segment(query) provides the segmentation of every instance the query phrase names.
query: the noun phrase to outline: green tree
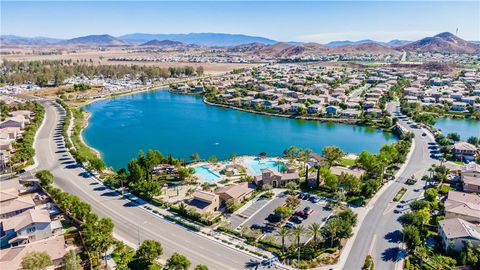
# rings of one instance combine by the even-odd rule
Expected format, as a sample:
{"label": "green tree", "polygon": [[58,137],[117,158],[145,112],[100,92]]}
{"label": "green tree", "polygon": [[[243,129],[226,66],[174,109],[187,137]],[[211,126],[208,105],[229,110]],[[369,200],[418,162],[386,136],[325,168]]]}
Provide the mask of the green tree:
{"label": "green tree", "polygon": [[46,170],[40,170],[42,171],[38,171],[35,175],[40,181],[41,186],[45,188],[53,184],[54,178],[50,171]]}
{"label": "green tree", "polygon": [[205,265],[200,264],[198,265],[193,269],[196,270],[208,270],[208,267]]}
{"label": "green tree", "polygon": [[33,252],[29,253],[22,258],[21,265],[21,269],[26,270],[41,270],[45,269],[49,266],[52,265],[52,261],[50,256],[49,256],[47,252],[43,251],[44,252]]}
{"label": "green tree", "polygon": [[327,161],[330,167],[334,165],[345,155],[338,146],[329,146],[329,147],[325,147],[322,152],[323,155]]}
{"label": "green tree", "polygon": [[475,265],[479,262],[479,258],[480,254],[477,254],[473,248],[472,242],[470,240],[466,241],[463,241],[464,247],[463,247],[459,257],[460,261],[463,265]]}
{"label": "green tree", "polygon": [[449,133],[447,136],[447,138],[451,140],[453,142],[459,142],[460,140],[460,135],[457,133]]}
{"label": "green tree", "polygon": [[305,233],[306,231],[304,226],[303,225],[299,225],[294,227],[291,229],[291,234],[293,237],[295,239],[298,251],[298,258],[300,262],[301,246],[301,238]]}
{"label": "green tree", "polygon": [[123,242],[117,241],[115,245],[115,248],[112,255],[115,259],[116,265],[116,269],[121,270],[129,270],[128,264],[131,262],[135,254],[135,251],[130,247],[124,244]]}
{"label": "green tree", "polygon": [[361,183],[359,179],[356,177],[350,174],[341,173],[340,177],[338,177],[340,186],[348,193],[357,193],[359,192],[361,187]]}
{"label": "green tree", "polygon": [[289,206],[285,205],[283,206],[279,206],[276,208],[274,210],[275,215],[276,215],[282,218],[283,219],[289,217],[293,214],[294,210]]}
{"label": "green tree", "polygon": [[211,155],[213,156],[209,157],[208,161],[211,163],[217,163],[218,161],[217,157],[215,155]]}
{"label": "green tree", "polygon": [[333,218],[329,220],[328,220],[324,228],[325,233],[327,234],[330,239],[330,246],[333,247],[334,242],[336,239],[338,234],[341,229],[342,223],[341,225],[341,220],[337,218]]}
{"label": "green tree", "polygon": [[414,251],[416,247],[420,245],[421,244],[421,240],[418,228],[412,225],[406,225],[402,230],[402,232],[404,236],[404,241],[410,251]]}
{"label": "green tree", "polygon": [[154,263],[163,253],[163,248],[159,242],[152,240],[144,240],[139,247],[136,252],[135,257],[141,262],[146,265],[150,265]]}
{"label": "green tree", "polygon": [[480,144],[480,139],[478,137],[472,136],[468,138],[467,141],[469,143],[473,145],[477,145]]}
{"label": "green tree", "polygon": [[318,244],[319,237],[321,236],[321,225],[317,223],[313,223],[308,227],[309,234],[310,234],[313,236],[313,240],[315,244]]}
{"label": "green tree", "polygon": [[188,259],[188,258],[183,255],[180,254],[175,252],[167,261],[166,264],[167,269],[172,270],[188,270],[189,266],[190,268],[191,263]]}
{"label": "green tree", "polygon": [[285,241],[286,237],[288,237],[291,233],[290,229],[289,229],[285,227],[281,227],[276,231],[276,235],[281,238],[282,252],[284,252],[285,248]]}
{"label": "green tree", "polygon": [[319,172],[321,177],[324,181],[324,185],[331,189],[332,191],[336,191],[338,188],[339,181],[337,176],[331,173],[330,169],[326,167],[321,167]]}
{"label": "green tree", "polygon": [[67,252],[63,259],[63,269],[66,270],[82,270],[83,268],[81,264],[81,260],[74,250],[69,250],[71,251]]}
{"label": "green tree", "polygon": [[197,153],[193,153],[190,155],[190,159],[194,162],[196,162],[200,160],[200,155]]}
{"label": "green tree", "polygon": [[426,190],[425,189],[425,194],[424,196],[426,201],[433,202],[435,201],[438,195],[438,190],[435,188],[430,188]]}

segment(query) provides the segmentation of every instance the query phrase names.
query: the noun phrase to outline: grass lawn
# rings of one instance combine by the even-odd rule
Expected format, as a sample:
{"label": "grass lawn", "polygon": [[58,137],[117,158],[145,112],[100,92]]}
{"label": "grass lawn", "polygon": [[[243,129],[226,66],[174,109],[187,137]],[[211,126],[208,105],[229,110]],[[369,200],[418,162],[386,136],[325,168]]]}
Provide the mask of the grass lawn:
{"label": "grass lawn", "polygon": [[342,158],[339,163],[340,165],[348,167],[351,166],[355,165],[355,159],[352,159]]}
{"label": "grass lawn", "polygon": [[406,188],[402,187],[398,192],[394,198],[393,201],[400,201],[402,197],[403,197],[407,190]]}

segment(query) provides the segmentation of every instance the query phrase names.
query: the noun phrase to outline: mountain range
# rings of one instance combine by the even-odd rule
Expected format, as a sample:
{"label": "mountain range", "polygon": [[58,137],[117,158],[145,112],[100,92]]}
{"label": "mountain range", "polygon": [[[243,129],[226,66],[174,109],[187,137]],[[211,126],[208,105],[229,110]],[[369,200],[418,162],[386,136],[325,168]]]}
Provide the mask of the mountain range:
{"label": "mountain range", "polygon": [[442,51],[460,53],[475,53],[480,51],[480,44],[464,40],[448,32],[444,32],[432,37],[427,37],[417,41],[397,40],[386,42],[381,42],[369,39],[354,41],[333,41],[325,44],[294,42],[278,42],[274,40],[262,37],[237,34],[211,33],[167,34],[155,34],[135,33],[116,37],[109,35],[91,35],[64,40],[44,37],[36,37],[32,38],[7,35],[0,36],[0,42],[2,46],[46,46],[53,45],[76,46],[131,46],[135,45],[146,46],[179,46],[194,45],[216,47],[229,47],[230,51],[249,52],[260,55],[283,57],[289,57],[309,53],[390,53],[398,53],[402,51]]}

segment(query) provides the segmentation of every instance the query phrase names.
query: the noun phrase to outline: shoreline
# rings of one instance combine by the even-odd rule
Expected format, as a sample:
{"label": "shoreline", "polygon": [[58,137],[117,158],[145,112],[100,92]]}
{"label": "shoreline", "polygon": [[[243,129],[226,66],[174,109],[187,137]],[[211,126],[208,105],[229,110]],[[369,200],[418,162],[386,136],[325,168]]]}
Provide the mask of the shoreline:
{"label": "shoreline", "polygon": [[[203,98],[203,103],[213,106],[231,109],[251,113],[262,115],[278,117],[300,120],[317,121],[327,123],[329,122],[334,123],[341,123],[346,124],[359,125],[360,119],[338,118],[328,118],[308,116],[298,116],[281,114],[265,112],[258,111],[247,109],[236,107],[231,105],[219,104],[210,102]],[[382,129],[376,128],[380,130]]]}

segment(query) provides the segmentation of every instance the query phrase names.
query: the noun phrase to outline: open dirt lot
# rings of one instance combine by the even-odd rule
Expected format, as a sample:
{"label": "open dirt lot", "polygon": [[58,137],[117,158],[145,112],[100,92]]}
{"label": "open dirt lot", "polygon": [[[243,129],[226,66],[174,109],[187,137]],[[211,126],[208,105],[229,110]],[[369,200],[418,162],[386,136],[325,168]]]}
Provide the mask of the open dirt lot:
{"label": "open dirt lot", "polygon": [[152,57],[162,55],[170,56],[172,52],[137,52],[120,48],[110,48],[106,50],[92,49],[50,49],[49,51],[33,49],[8,49],[6,48],[1,50],[2,54],[1,57],[2,63],[4,60],[13,61],[27,61],[50,60],[60,60],[85,61],[96,65],[100,64],[111,65],[139,65],[165,67],[191,66],[195,67],[199,66],[203,66],[205,74],[210,74],[214,75],[229,72],[235,69],[246,68],[258,65],[256,64],[230,63],[200,63],[178,62],[161,62],[139,61],[109,61],[108,58],[119,57]]}

